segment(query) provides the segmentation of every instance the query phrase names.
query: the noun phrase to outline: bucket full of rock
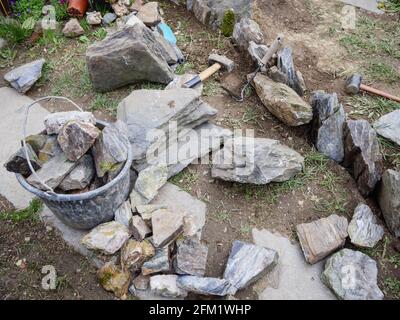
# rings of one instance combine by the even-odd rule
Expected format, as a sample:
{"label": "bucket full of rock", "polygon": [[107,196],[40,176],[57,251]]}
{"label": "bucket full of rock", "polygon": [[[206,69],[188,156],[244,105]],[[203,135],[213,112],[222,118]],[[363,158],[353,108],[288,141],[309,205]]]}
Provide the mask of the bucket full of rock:
{"label": "bucket full of rock", "polygon": [[[27,106],[23,129],[22,147],[14,154],[10,158],[5,165],[8,171],[15,172],[18,181],[27,190],[39,197],[59,219],[72,228],[81,229],[90,229],[102,223],[112,220],[116,210],[128,197],[130,190],[130,169],[132,162],[132,154],[128,136],[127,125],[123,122],[107,123],[96,120],[92,113],[84,111],[68,98],[51,96],[38,99]],[[30,107],[41,101],[50,99],[61,99],[72,103],[79,111],[60,112],[49,114],[44,120],[45,130],[35,135],[26,136],[26,126]]]}

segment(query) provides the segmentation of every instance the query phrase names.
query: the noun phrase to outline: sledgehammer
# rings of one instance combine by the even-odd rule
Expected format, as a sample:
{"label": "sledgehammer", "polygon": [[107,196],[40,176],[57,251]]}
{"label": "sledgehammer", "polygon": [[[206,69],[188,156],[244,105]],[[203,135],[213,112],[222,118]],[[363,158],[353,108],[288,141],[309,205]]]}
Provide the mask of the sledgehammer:
{"label": "sledgehammer", "polygon": [[198,84],[204,81],[210,77],[222,68],[226,70],[227,72],[231,72],[234,70],[235,64],[233,61],[224,56],[216,54],[211,54],[208,59],[208,63],[211,66],[190,80],[183,84],[183,87],[188,88],[192,88]]}
{"label": "sledgehammer", "polygon": [[385,92],[378,89],[373,88],[369,86],[362,84],[362,76],[358,74],[354,74],[347,80],[345,88],[345,91],[350,94],[355,94],[359,93],[360,90],[370,93],[378,95],[397,102],[400,102],[400,98]]}

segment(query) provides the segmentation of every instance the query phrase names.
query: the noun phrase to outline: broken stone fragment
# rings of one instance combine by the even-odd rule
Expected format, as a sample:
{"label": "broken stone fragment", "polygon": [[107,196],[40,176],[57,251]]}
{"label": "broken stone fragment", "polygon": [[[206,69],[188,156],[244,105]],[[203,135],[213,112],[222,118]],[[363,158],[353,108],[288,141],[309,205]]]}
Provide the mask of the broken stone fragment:
{"label": "broken stone fragment", "polygon": [[343,137],[343,127],[345,120],[345,113],[343,107],[339,102],[336,93],[328,94],[322,91],[319,91],[313,94],[311,104],[313,108],[314,115],[312,125],[312,139],[318,151],[330,158],[339,163],[342,162],[344,156]]}
{"label": "broken stone fragment", "polygon": [[177,241],[177,249],[175,265],[175,269],[176,273],[180,274],[184,274],[198,276],[204,276],[206,269],[208,250],[207,246],[198,241],[187,238],[182,241]]}
{"label": "broken stone fragment", "polygon": [[[44,134],[39,134],[35,135],[31,135],[25,138],[26,143],[30,145],[36,154],[38,154],[40,150],[44,147],[48,139],[48,136]],[[22,140],[21,142],[21,146],[23,146]]]}
{"label": "broken stone fragment", "polygon": [[102,22],[102,17],[101,13],[96,11],[91,11],[93,12],[87,12],[86,15],[86,20],[89,25],[100,25]]}
{"label": "broken stone fragment", "polygon": [[346,120],[344,127],[344,157],[343,166],[349,169],[351,173],[356,180],[358,189],[363,196],[369,195],[374,189],[376,184],[381,178],[383,168],[382,157],[376,133],[366,120]]}
{"label": "broken stone fragment", "polygon": [[155,254],[155,250],[151,243],[147,240],[141,241],[137,241],[130,238],[124,245],[121,250],[121,264],[123,269],[125,270],[129,269],[134,271],[139,270],[144,262],[152,258]]}
{"label": "broken stone fragment", "polygon": [[71,18],[65,25],[62,31],[64,35],[64,36],[69,37],[71,38],[76,37],[83,35],[85,31],[84,30],[77,19],[75,18]]}
{"label": "broken stone fragment", "polygon": [[137,16],[146,26],[150,27],[155,26],[159,23],[161,22],[161,16],[159,10],[159,3],[155,1],[153,1],[147,3],[140,7]]}
{"label": "broken stone fragment", "polygon": [[[78,163],[69,161],[64,153],[61,153],[51,158],[48,162],[44,163],[42,167],[36,172],[41,181],[42,181],[51,188],[54,189],[59,186],[65,177],[75,168]],[[30,175],[27,180],[31,185],[39,189],[43,190],[47,190],[35,175]]]}
{"label": "broken stone fragment", "polygon": [[141,217],[146,223],[151,224],[152,213],[160,209],[166,209],[166,206],[164,205],[152,205],[148,204],[150,205],[140,205],[136,206],[136,210],[140,215]]}
{"label": "broken stone fragment", "polygon": [[137,191],[144,197],[149,201],[150,201],[156,196],[159,189],[167,182],[168,176],[168,167],[160,165],[158,166],[151,166],[139,172],[139,174],[135,184],[135,190]]}
{"label": "broken stone fragment", "polygon": [[59,186],[60,189],[66,191],[72,190],[85,189],[89,185],[93,178],[95,174],[94,166],[92,157],[87,154],[82,157],[76,167],[64,178]]}
{"label": "broken stone fragment", "polygon": [[117,18],[116,14],[114,13],[109,12],[105,14],[103,18],[103,21],[102,21],[104,25],[109,25],[114,22]]}
{"label": "broken stone fragment", "polygon": [[58,134],[63,126],[68,122],[72,121],[76,121],[81,123],[85,123],[96,124],[96,120],[91,112],[68,111],[66,112],[62,112],[52,113],[46,116],[44,120],[44,124],[46,131],[48,135],[54,134]]}
{"label": "broken stone fragment", "polygon": [[[29,167],[26,157],[25,151],[22,146],[18,151],[11,156],[4,165],[7,170],[8,171],[16,173],[19,173],[24,176],[28,176],[32,173]],[[32,166],[35,170],[39,170],[41,167],[41,163],[38,158],[31,145],[27,144],[26,147],[29,159],[30,159]]]}
{"label": "broken stone fragment", "polygon": [[301,172],[304,164],[304,158],[295,151],[275,140],[261,138],[241,137],[236,137],[226,141],[223,149],[214,154],[212,172],[212,177],[221,179],[227,181],[233,181],[241,183],[266,184],[273,182],[281,182],[286,181],[294,177],[297,173]]}
{"label": "broken stone fragment", "polygon": [[139,241],[141,241],[150,235],[151,235],[151,230],[140,216],[136,215],[131,218],[130,227],[130,231],[131,229],[132,233],[133,238]]}
{"label": "broken stone fragment", "polygon": [[309,123],[312,119],[313,115],[311,106],[302,99],[293,89],[282,83],[277,83],[262,74],[258,74],[253,80],[257,94],[265,107],[281,121],[290,126],[298,126]]}
{"label": "broken stone fragment", "polygon": [[378,201],[384,217],[386,223],[390,231],[398,238],[400,237],[400,172],[394,170],[388,169],[383,175],[380,189],[378,193]]}
{"label": "broken stone fragment", "polygon": [[305,92],[304,88],[305,86],[304,81],[301,76],[299,80],[298,74],[294,65],[292,53],[292,49],[288,47],[284,47],[281,51],[278,52],[277,65],[278,69],[285,75],[285,81],[284,83],[294,90],[299,96],[303,96]]}
{"label": "broken stone fragment", "polygon": [[118,1],[114,1],[114,3],[111,2],[111,6],[113,10],[118,17],[121,17],[129,13],[129,11],[128,9],[123,2],[124,1],[119,0]]}
{"label": "broken stone fragment", "polygon": [[308,263],[313,264],[321,260],[339,248],[344,246],[347,235],[348,222],[345,217],[341,217],[335,214],[333,214],[328,217],[320,219],[309,223],[305,223],[301,224],[296,227],[297,233],[305,258]]}
{"label": "broken stone fragment", "polygon": [[63,151],[67,157],[71,161],[77,161],[92,147],[100,133],[100,130],[92,124],[83,122],[71,121],[65,124],[60,131],[57,139],[60,146]]}
{"label": "broken stone fragment", "polygon": [[327,261],[321,277],[323,282],[332,290],[339,299],[346,300],[381,300],[385,297],[377,284],[378,269],[375,261],[361,252],[348,249],[342,249],[342,250],[332,255]]}
{"label": "broken stone fragment", "polygon": [[149,286],[150,277],[142,275],[140,275],[133,279],[133,284],[136,290],[147,290]]}
{"label": "broken stone fragment", "polygon": [[392,141],[400,146],[400,110],[396,110],[384,115],[377,120],[373,125],[374,129],[376,130],[378,134]]}
{"label": "broken stone fragment", "polygon": [[4,75],[4,80],[6,81],[15,89],[20,93],[26,93],[34,84],[41,76],[43,66],[45,62],[45,59],[39,59],[32,62],[23,65],[13,69]]}
{"label": "broken stone fragment", "polygon": [[169,253],[169,248],[170,247],[166,246],[164,247],[156,250],[156,253],[154,257],[143,263],[142,268],[142,274],[146,276],[151,274],[163,272],[169,272],[170,270]]}
{"label": "broken stone fragment", "polygon": [[148,203],[149,201],[142,196],[136,191],[133,189],[130,194],[130,201],[131,207],[133,212],[137,212],[136,211],[137,206],[144,205]]}
{"label": "broken stone fragment", "polygon": [[167,63],[170,65],[174,65],[174,64],[178,63],[178,57],[171,43],[166,40],[163,35],[162,35],[157,31],[153,31],[156,41],[158,41],[160,50],[162,55]]}
{"label": "broken stone fragment", "polygon": [[57,155],[59,155],[63,152],[57,140],[57,136],[55,135],[49,135],[51,136],[47,136],[47,139],[43,147],[39,150],[38,155],[39,160],[43,163],[47,162],[48,161],[52,158]]}
{"label": "broken stone fragment", "polygon": [[236,293],[237,289],[228,281],[224,279],[212,278],[208,277],[190,276],[179,276],[177,279],[177,283],[178,287],[186,291],[191,292],[198,294],[205,295],[211,295],[218,296],[233,295]]}
{"label": "broken stone fragment", "polygon": [[242,289],[253,283],[265,275],[273,269],[277,263],[279,257],[278,253],[274,250],[236,240],[233,243],[224,274],[223,278],[227,280],[238,290]]}
{"label": "broken stone fragment", "polygon": [[123,271],[112,262],[108,262],[102,267],[97,271],[97,276],[101,284],[105,290],[113,292],[118,299],[128,293],[128,290],[131,279],[131,273],[128,271]]}
{"label": "broken stone fragment", "polygon": [[126,124],[121,121],[117,121],[106,126],[96,140],[93,146],[92,151],[96,169],[97,177],[103,177],[107,172],[113,176],[121,169],[121,164],[127,160],[128,154],[128,146],[129,142]]}
{"label": "broken stone fragment", "polygon": [[131,206],[129,201],[125,201],[125,202],[121,204],[121,205],[115,212],[114,216],[114,220],[122,224],[128,228],[129,230],[130,226],[130,221],[132,217],[132,211]]}
{"label": "broken stone fragment", "polygon": [[151,277],[150,278],[150,288],[153,294],[168,298],[182,298],[187,296],[187,291],[180,289],[177,285],[177,280],[178,276],[174,275],[156,275]]}
{"label": "broken stone fragment", "polygon": [[98,250],[104,253],[104,254],[111,255],[117,252],[130,237],[128,228],[116,221],[112,221],[110,222],[104,223],[98,226],[93,229],[86,235],[82,238],[81,243],[87,247],[92,250]]}
{"label": "broken stone fragment", "polygon": [[173,212],[166,209],[159,209],[153,213],[152,218],[153,240],[153,244],[157,247],[162,247],[166,245],[176,239],[183,231],[183,214],[179,212]]}
{"label": "broken stone fragment", "polygon": [[233,39],[238,46],[243,50],[248,50],[249,42],[252,41],[257,44],[262,44],[264,41],[264,37],[262,32],[259,26],[255,21],[248,18],[242,18],[239,22],[235,24],[233,32]]}
{"label": "broken stone fragment", "polygon": [[262,44],[258,44],[253,41],[250,41],[249,43],[248,52],[252,60],[258,64],[259,65],[263,64],[262,63],[262,60],[267,52],[268,51],[268,47],[267,46]]}
{"label": "broken stone fragment", "polygon": [[371,210],[366,204],[360,203],[355,209],[354,214],[350,223],[348,227],[348,233],[352,243],[359,247],[369,248],[373,248],[382,238],[384,234],[383,227],[378,224],[376,218]]}

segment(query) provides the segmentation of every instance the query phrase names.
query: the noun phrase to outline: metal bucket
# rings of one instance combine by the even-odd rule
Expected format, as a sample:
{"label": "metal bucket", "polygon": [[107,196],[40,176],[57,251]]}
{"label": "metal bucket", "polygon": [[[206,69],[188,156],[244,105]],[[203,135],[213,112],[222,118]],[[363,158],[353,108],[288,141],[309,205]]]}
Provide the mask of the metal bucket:
{"label": "metal bucket", "polygon": [[[130,169],[133,158],[132,152],[130,144],[128,144],[128,153],[126,162],[120,173],[113,180],[101,187],[92,191],[84,193],[69,195],[56,193],[52,190],[44,191],[30,185],[22,175],[16,173],[16,178],[23,188],[34,194],[42,200],[57,217],[67,225],[76,229],[90,229],[102,223],[112,220],[116,210],[128,197],[130,190]],[[46,97],[37,100],[27,107],[24,126],[23,145],[26,146],[25,138],[26,134],[25,130],[28,112],[30,107],[37,102],[50,98],[59,98],[72,102],[64,97]],[[31,165],[29,159],[28,164],[31,168],[32,173],[36,174]],[[25,153],[28,159],[27,152],[25,149]],[[100,122],[103,126],[107,124]]]}

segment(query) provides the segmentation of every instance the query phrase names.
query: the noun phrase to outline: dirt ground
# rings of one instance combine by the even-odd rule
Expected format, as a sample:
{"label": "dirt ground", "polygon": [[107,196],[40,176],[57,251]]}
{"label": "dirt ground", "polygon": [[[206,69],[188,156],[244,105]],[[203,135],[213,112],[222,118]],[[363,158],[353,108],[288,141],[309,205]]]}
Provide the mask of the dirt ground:
{"label": "dirt ground", "polygon": [[[351,218],[354,209],[359,202],[367,202],[382,222],[382,215],[373,198],[363,199],[358,192],[354,181],[347,171],[337,164],[322,157],[313,149],[309,137],[310,126],[291,128],[281,123],[266,110],[254,92],[242,103],[236,102],[221,89],[221,84],[243,83],[247,75],[254,68],[245,54],[240,54],[230,41],[197,21],[184,7],[177,7],[166,0],[161,2],[166,22],[177,32],[178,43],[188,60],[183,69],[201,71],[206,67],[208,54],[212,51],[226,55],[237,63],[238,69],[228,77],[221,73],[205,84],[203,99],[219,111],[214,123],[234,129],[255,129],[256,136],[277,139],[305,156],[306,168],[304,172],[288,182],[263,186],[255,186],[224,182],[212,179],[208,165],[192,165],[170,180],[177,185],[207,203],[208,211],[203,237],[209,248],[207,276],[222,276],[232,242],[237,239],[251,241],[251,228],[275,230],[296,241],[295,226],[300,223],[307,222],[335,213]],[[338,2],[317,0],[256,0],[253,16],[260,25],[268,43],[279,33],[285,34],[287,44],[293,48],[295,64],[304,75],[309,91],[305,99],[309,99],[309,92],[322,89],[331,92],[337,92],[350,116],[360,107],[347,97],[343,90],[344,77],[353,72],[362,70],[365,59],[352,57],[341,39],[347,36],[346,32],[340,29],[340,11],[342,6]],[[60,299],[105,299],[113,297],[100,288],[95,278],[94,271],[85,260],[66,247],[54,232],[48,232],[41,222],[28,220],[16,223],[5,221],[0,223],[0,298],[35,299],[49,298]],[[28,93],[32,98],[56,93],[69,97],[86,109],[93,110],[99,118],[109,120],[114,118],[117,102],[138,87],[152,88],[159,87],[151,84],[129,86],[104,95],[95,94],[88,83],[84,65],[84,54],[87,44],[75,40],[66,40],[58,45],[35,45],[29,49],[19,48],[14,66],[40,53],[45,55],[52,67],[45,74],[46,79]],[[379,262],[379,285],[388,299],[400,299],[400,243],[385,229],[385,237],[375,249],[363,251]],[[39,288],[41,278],[40,267],[47,264],[54,264],[59,271],[62,285],[54,292],[45,292]],[[400,81],[377,80],[367,75],[367,81],[394,94],[400,92]],[[381,23],[396,23],[397,15],[378,16],[357,10],[357,15]],[[393,167],[399,164],[400,151],[391,147],[392,153],[385,156],[385,167]],[[400,60],[389,55],[384,57],[395,70],[399,70]],[[244,299],[257,298],[251,287],[237,295]],[[51,111],[68,109],[68,106],[48,103],[44,106]],[[15,265],[16,261],[26,257],[27,267],[22,269]],[[0,210],[10,210],[9,204],[0,197]],[[369,114],[361,113],[353,116],[369,118]],[[25,237],[31,237],[30,242],[25,242]],[[0,75],[6,72],[6,68],[0,70]]]}

